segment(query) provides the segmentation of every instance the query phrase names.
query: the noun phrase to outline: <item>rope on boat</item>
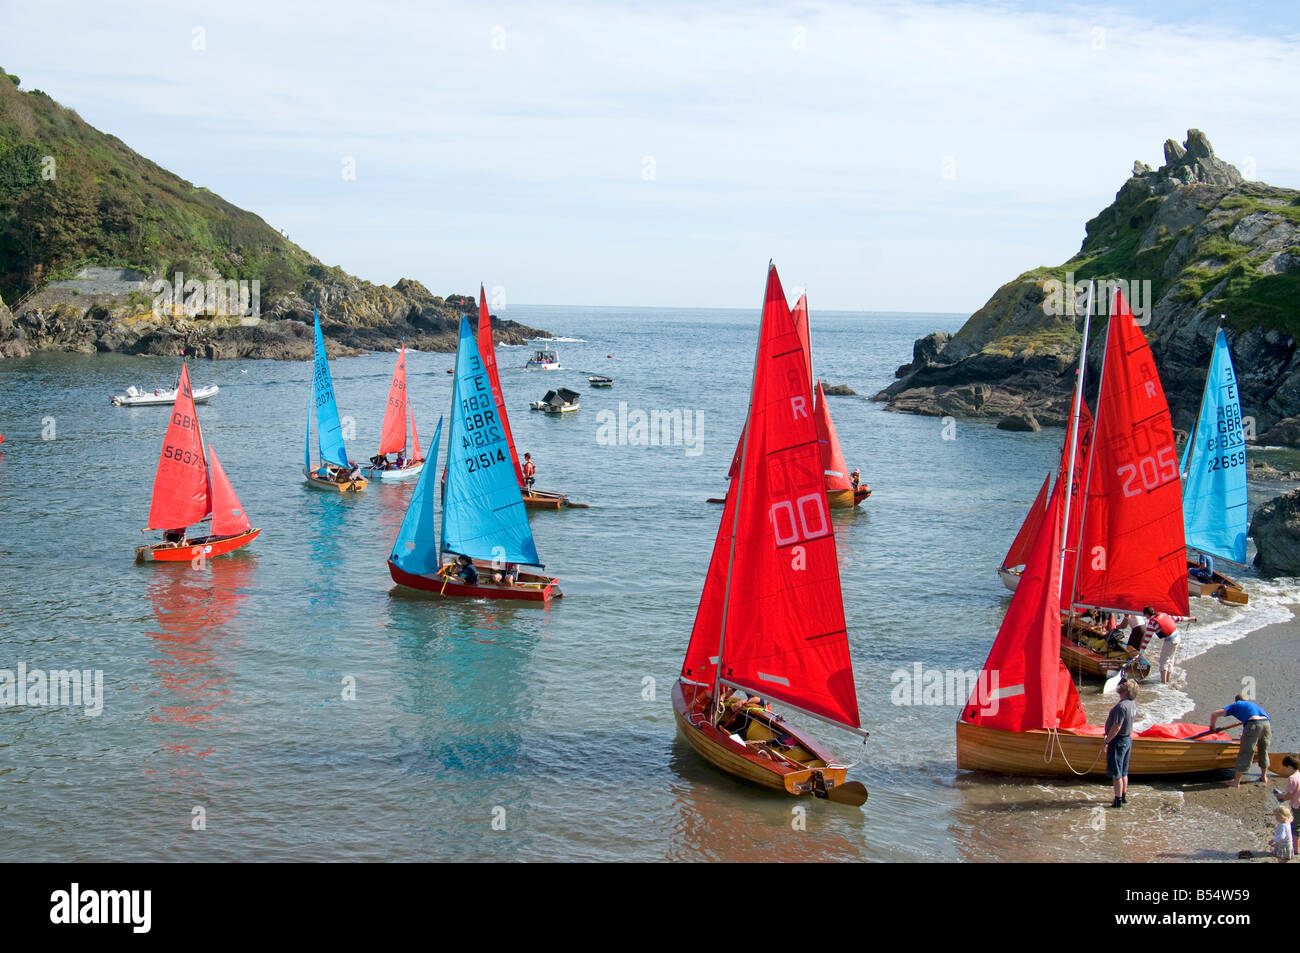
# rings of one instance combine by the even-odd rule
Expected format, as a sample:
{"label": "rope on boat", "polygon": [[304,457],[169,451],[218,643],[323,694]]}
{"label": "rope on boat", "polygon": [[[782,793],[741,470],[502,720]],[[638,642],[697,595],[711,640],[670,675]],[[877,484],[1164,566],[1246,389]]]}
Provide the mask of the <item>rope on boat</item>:
{"label": "rope on boat", "polygon": [[1104,745],[1100,747],[1097,755],[1091,765],[1082,772],[1075,769],[1068,759],[1060,742],[1058,729],[1049,727],[1047,744],[1043,758],[1045,764],[1050,764],[1052,757],[1052,750],[1054,743],[1066,766],[1077,776],[1083,776],[1089,774],[1096,765],[1105,749]]}

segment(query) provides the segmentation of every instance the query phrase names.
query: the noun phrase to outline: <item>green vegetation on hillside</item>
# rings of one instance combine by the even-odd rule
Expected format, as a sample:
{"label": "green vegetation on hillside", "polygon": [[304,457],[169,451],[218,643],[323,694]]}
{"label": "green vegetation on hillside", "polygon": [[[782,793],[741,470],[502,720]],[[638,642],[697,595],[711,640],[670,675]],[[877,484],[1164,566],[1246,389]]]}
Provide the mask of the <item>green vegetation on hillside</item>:
{"label": "green vegetation on hillside", "polygon": [[101,133],[40,91],[22,92],[11,74],[12,83],[0,83],[0,295],[12,301],[39,283],[86,263],[137,268],[146,272],[201,274],[207,272],[234,279],[261,279],[264,305],[301,286],[312,259],[255,215],[231,205],[204,188],[197,187],[140,156],[115,137]]}

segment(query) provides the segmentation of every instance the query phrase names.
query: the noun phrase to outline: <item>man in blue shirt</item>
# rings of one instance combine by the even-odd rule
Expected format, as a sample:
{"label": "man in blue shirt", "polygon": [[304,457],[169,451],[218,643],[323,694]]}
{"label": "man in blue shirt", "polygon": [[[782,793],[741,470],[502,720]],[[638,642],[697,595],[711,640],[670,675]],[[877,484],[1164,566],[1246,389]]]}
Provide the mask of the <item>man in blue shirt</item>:
{"label": "man in blue shirt", "polygon": [[1232,786],[1239,787],[1243,775],[1249,768],[1253,754],[1257,754],[1261,771],[1260,782],[1268,781],[1268,751],[1271,739],[1271,722],[1267,713],[1256,703],[1237,695],[1234,703],[1211,713],[1209,728],[1214,731],[1218,718],[1231,716],[1241,722],[1243,728]]}

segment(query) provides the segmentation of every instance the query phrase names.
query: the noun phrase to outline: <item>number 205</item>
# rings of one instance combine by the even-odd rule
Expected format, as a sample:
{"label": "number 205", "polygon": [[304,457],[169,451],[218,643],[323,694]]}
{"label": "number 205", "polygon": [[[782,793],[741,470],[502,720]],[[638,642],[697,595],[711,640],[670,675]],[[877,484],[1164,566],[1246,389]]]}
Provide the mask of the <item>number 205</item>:
{"label": "number 205", "polygon": [[[1122,490],[1124,497],[1138,496],[1143,489],[1152,490],[1166,482],[1176,479],[1179,473],[1173,447],[1165,446],[1155,455],[1142,458],[1135,464],[1126,464],[1118,468],[1117,474],[1124,479]],[[1141,488],[1134,485],[1140,479],[1142,484]]]}

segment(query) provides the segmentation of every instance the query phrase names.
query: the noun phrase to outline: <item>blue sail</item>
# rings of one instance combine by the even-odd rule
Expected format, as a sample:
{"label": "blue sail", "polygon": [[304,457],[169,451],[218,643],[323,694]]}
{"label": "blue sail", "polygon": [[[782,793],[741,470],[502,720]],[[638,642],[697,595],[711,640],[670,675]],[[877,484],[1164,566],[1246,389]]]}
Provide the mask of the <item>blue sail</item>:
{"label": "blue sail", "polygon": [[314,363],[314,396],[321,461],[347,467],[349,460],[342,436],[342,430],[326,353],[323,335],[318,314],[314,314],[315,320]]}
{"label": "blue sail", "polygon": [[447,478],[442,517],[442,550],[488,561],[540,565],[512,461],[508,442],[497,413],[491,384],[468,319],[462,318],[455,371],[448,451]]}
{"label": "blue sail", "polygon": [[404,571],[416,575],[437,573],[439,563],[434,516],[434,502],[436,482],[436,466],[443,420],[440,418],[421,473],[390,555],[390,560]]}
{"label": "blue sail", "polygon": [[306,430],[304,453],[304,468],[305,472],[311,472],[311,457],[310,457],[312,410],[314,401],[313,396],[313,392],[309,391],[307,405]]}
{"label": "blue sail", "polygon": [[1218,330],[1199,417],[1188,443],[1183,462],[1184,477],[1183,502],[1187,546],[1243,565],[1246,561],[1248,518],[1246,464],[1246,450],[1238,385],[1224,331]]}

